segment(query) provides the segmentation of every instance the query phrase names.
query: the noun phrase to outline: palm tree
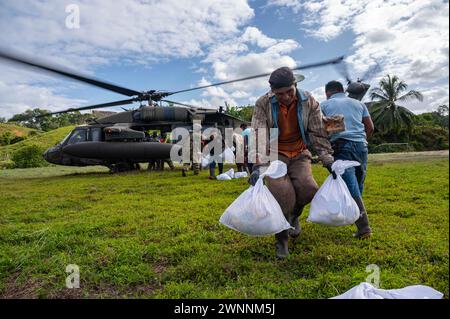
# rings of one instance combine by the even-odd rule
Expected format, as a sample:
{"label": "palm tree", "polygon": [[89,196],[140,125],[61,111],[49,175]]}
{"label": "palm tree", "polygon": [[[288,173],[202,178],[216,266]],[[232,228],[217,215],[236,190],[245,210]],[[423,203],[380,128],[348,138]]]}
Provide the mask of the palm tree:
{"label": "palm tree", "polygon": [[372,101],[375,101],[370,108],[371,114],[375,127],[380,131],[384,133],[391,132],[399,133],[402,128],[406,127],[410,131],[413,123],[414,113],[404,107],[397,104],[399,102],[405,102],[409,100],[415,100],[423,101],[423,97],[421,93],[412,89],[408,93],[401,95],[401,93],[407,90],[407,84],[396,76],[388,75],[379,82],[379,87],[371,90],[371,97]]}

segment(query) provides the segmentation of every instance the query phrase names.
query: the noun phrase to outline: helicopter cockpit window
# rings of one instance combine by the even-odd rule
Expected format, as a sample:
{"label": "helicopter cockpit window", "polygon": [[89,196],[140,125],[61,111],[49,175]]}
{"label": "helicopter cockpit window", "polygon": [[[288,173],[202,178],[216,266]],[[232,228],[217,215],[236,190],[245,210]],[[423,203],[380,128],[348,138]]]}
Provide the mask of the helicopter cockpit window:
{"label": "helicopter cockpit window", "polygon": [[101,128],[92,128],[88,131],[90,131],[89,136],[89,140],[94,142],[101,141],[102,139],[102,132]]}
{"label": "helicopter cockpit window", "polygon": [[82,142],[86,142],[86,136],[87,130],[78,130],[74,131],[70,138],[68,142],[68,145],[74,144]]}
{"label": "helicopter cockpit window", "polygon": [[72,132],[69,132],[71,133],[67,134],[65,138],[60,142],[57,144],[64,145],[65,145],[67,141],[71,135]]}

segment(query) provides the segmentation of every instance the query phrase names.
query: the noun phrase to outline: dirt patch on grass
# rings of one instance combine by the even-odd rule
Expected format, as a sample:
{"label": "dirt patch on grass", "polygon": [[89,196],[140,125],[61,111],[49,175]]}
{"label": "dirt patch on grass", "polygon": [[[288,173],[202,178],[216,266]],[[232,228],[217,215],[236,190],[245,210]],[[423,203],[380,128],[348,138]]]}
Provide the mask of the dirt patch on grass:
{"label": "dirt patch on grass", "polygon": [[377,162],[381,163],[386,162],[411,161],[422,161],[438,159],[442,159],[449,158],[449,150],[444,150],[440,151],[416,152],[392,153],[369,154],[369,163]]}
{"label": "dirt patch on grass", "polygon": [[41,284],[38,280],[31,278],[27,279],[25,282],[21,283],[19,280],[20,274],[15,274],[7,278],[5,282],[5,286],[3,290],[0,294],[0,299],[35,299],[39,298],[39,289],[41,288]]}

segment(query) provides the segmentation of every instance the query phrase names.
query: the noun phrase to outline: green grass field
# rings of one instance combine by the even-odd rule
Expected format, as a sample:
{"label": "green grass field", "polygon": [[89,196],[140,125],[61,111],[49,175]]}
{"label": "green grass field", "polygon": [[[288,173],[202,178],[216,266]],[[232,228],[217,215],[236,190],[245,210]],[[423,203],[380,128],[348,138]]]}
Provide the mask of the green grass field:
{"label": "green grass field", "polygon": [[[224,210],[248,186],[245,179],[222,182],[208,180],[206,170],[198,176],[181,177],[180,171],[157,173],[142,172],[112,175],[102,168],[77,169],[54,167],[0,171],[0,297],[5,298],[304,298],[328,298],[344,292],[366,279],[368,264],[376,264],[380,270],[381,289],[391,289],[418,284],[431,286],[449,296],[449,163],[448,156],[443,158],[421,158],[405,161],[374,160],[370,162],[366,184],[365,200],[374,234],[370,240],[359,241],[352,238],[353,226],[332,228],[306,222],[307,209],[301,219],[303,232],[295,242],[290,242],[291,255],[285,260],[277,261],[274,256],[274,236],[254,238],[238,233],[223,226],[218,221]],[[66,289],[67,264],[77,264],[80,269],[80,289]],[[318,165],[313,166],[314,176],[320,185],[328,173]]]}

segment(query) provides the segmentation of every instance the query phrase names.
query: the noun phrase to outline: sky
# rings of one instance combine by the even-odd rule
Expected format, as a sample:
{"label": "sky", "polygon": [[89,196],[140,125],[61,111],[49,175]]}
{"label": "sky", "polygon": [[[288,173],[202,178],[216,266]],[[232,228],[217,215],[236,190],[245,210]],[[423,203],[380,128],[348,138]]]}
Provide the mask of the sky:
{"label": "sky", "polygon": [[[155,90],[175,91],[272,71],[281,66],[295,67],[344,55],[352,80],[361,77],[375,64],[380,64],[379,72],[366,79],[373,87],[387,74],[396,75],[408,84],[408,89],[419,90],[424,96],[424,102],[412,102],[401,104],[416,113],[436,110],[438,106],[449,103],[449,1],[435,0],[257,0],[82,0],[78,1],[0,0],[0,48],[15,51],[138,91]],[[126,96],[63,78],[36,72],[0,61],[0,117],[10,118],[14,114],[37,107],[57,112],[64,109],[125,99]],[[172,95],[169,99],[198,106],[214,108],[225,105],[239,106],[254,104],[257,98],[269,90],[267,77],[228,85]],[[332,65],[304,71],[305,80],[298,84],[301,89],[310,91],[319,102],[325,100],[324,85],[331,80],[344,80],[343,76]],[[124,108],[136,108],[140,104],[131,104]]]}

